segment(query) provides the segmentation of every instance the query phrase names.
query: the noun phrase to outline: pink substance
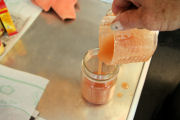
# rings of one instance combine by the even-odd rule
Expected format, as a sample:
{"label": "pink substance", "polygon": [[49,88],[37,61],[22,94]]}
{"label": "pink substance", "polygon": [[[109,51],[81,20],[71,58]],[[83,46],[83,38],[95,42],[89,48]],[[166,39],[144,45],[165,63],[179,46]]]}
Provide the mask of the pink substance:
{"label": "pink substance", "polygon": [[89,102],[95,104],[104,104],[108,102],[112,97],[114,91],[116,78],[113,80],[112,80],[105,82],[101,83],[92,81],[87,78],[88,77],[83,76],[82,81],[82,94],[85,99]]}
{"label": "pink substance", "polygon": [[110,27],[112,20],[113,22],[114,16],[105,16],[101,23],[99,30],[99,45],[100,51],[98,56],[101,61],[107,64],[123,64],[135,62],[144,62],[151,58],[156,48],[157,44],[157,40],[158,32],[156,31],[151,31],[144,29],[133,29],[122,31],[112,31]]}

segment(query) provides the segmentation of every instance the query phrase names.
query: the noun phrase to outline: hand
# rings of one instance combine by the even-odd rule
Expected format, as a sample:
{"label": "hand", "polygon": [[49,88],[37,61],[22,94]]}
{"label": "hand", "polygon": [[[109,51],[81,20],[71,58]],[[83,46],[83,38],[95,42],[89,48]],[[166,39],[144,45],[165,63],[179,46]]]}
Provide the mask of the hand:
{"label": "hand", "polygon": [[174,30],[180,28],[180,0],[114,0],[112,5],[112,9],[113,13],[117,15],[116,19],[113,22],[111,26],[113,30],[123,30],[133,28],[145,28],[151,30],[156,30],[165,31]]}

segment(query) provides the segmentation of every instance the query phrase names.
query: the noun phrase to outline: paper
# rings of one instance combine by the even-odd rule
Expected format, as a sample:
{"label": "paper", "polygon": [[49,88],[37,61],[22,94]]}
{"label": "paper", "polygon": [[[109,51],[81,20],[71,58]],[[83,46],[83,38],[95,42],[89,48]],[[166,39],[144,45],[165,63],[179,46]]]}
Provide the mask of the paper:
{"label": "paper", "polygon": [[41,9],[32,3],[31,0],[4,0],[7,6],[11,16],[17,29],[18,32],[19,33],[13,36],[8,37],[6,34],[1,37],[2,42],[3,42],[7,45],[5,51],[5,53],[1,56],[0,57],[0,61],[8,52],[15,44],[26,31],[38,16],[41,13],[42,9]]}
{"label": "paper", "polygon": [[0,111],[4,111],[2,112],[0,112],[0,120],[29,120],[31,115],[32,115],[42,95],[48,83],[48,80],[44,78],[27,73],[16,70],[0,65]]}
{"label": "paper", "polygon": [[34,120],[46,120],[44,118],[38,117]]}
{"label": "paper", "polygon": [[28,105],[21,103],[17,100],[14,98],[9,97],[6,95],[0,93],[0,112],[1,110],[0,115],[0,120],[29,120],[31,115],[34,110],[33,107],[29,107]]}
{"label": "paper", "polygon": [[114,1],[112,0],[101,0],[103,2],[112,4],[111,3]]}
{"label": "paper", "polygon": [[31,116],[32,117],[36,118],[39,114],[39,111],[35,110]]}

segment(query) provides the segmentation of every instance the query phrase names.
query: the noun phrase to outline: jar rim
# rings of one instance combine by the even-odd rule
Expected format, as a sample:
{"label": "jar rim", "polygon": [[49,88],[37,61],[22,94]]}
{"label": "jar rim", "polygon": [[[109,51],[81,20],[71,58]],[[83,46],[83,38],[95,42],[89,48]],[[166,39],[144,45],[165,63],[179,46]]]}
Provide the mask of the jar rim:
{"label": "jar rim", "polygon": [[82,69],[86,74],[86,75],[95,81],[99,81],[98,82],[102,81],[102,82],[111,80],[113,77],[114,79],[115,75],[116,77],[119,71],[119,65],[114,65],[115,69],[111,72],[107,74],[96,74],[90,71],[85,62],[85,60],[87,56],[90,52],[95,52],[97,54],[99,52],[99,48],[93,48],[95,49],[91,49],[87,51],[84,55],[82,63],[82,67],[83,65]]}

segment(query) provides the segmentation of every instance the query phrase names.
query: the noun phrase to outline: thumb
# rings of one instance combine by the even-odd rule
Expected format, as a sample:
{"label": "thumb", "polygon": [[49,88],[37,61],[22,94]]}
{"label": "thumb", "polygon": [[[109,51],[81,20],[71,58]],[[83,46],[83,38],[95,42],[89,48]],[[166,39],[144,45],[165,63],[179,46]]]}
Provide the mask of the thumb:
{"label": "thumb", "polygon": [[117,16],[113,22],[112,21],[111,28],[113,30],[124,30],[134,28],[143,28],[143,23],[140,21],[142,20],[141,17],[143,13],[142,12],[141,8],[138,9],[128,10],[122,13],[121,13],[118,15]]}

